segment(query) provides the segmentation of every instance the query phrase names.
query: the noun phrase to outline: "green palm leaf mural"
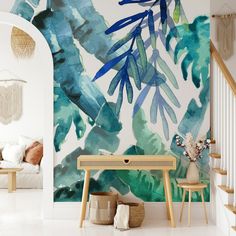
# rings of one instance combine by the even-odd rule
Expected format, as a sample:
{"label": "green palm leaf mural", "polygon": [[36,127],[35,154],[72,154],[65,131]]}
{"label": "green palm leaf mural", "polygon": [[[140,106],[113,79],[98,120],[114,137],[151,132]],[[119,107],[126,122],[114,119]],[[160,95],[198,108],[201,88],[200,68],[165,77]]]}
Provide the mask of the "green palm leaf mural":
{"label": "green palm leaf mural", "polygon": [[77,106],[71,102],[60,87],[55,87],[54,90],[54,115],[55,113],[54,120],[55,132],[54,139],[54,143],[55,149],[58,153],[59,150],[60,152],[61,146],[65,140],[68,133],[72,125],[74,123],[76,135],[78,139],[82,138],[86,129],[85,123],[83,121],[80,115],[80,112]]}
{"label": "green palm leaf mural", "polygon": [[170,46],[170,42],[173,38],[177,38],[177,44],[174,51],[174,58],[175,64],[182,60],[181,65],[184,80],[187,80],[188,76],[188,70],[191,65],[192,82],[199,89],[201,80],[207,80],[209,75],[210,52],[209,27],[210,27],[209,22],[209,18],[206,16],[199,16],[194,20],[192,24],[187,24],[181,25],[171,29],[167,37],[166,44],[166,48],[168,52]]}
{"label": "green palm leaf mural", "polygon": [[[93,155],[105,150],[110,153],[129,155],[158,155],[169,154],[175,156],[177,161],[177,171],[171,171],[171,187],[174,201],[181,201],[182,193],[176,183],[176,178],[184,178],[188,167],[188,163],[173,142],[176,133],[182,137],[189,131],[195,137],[206,134],[209,129],[207,111],[209,104],[209,20],[205,13],[207,1],[202,4],[193,0],[188,0],[192,5],[198,7],[203,16],[195,15],[188,20],[185,13],[187,4],[180,0],[118,0],[114,3],[114,9],[108,9],[115,12],[116,8],[122,9],[121,16],[114,14],[114,22],[110,17],[100,0],[48,0],[45,9],[42,9],[42,0],[16,0],[11,11],[30,21],[39,29],[46,39],[52,52],[54,63],[54,80],[55,84],[54,95],[54,126],[55,130],[54,141],[56,165],[54,169],[54,202],[81,201],[84,172],[76,169],[77,158],[81,155]],[[111,171],[93,172],[90,182],[90,192],[116,190],[122,195],[130,193],[145,201],[165,201],[161,171],[126,171]],[[199,164],[201,179],[204,183],[209,183],[209,167],[207,153]],[[192,80],[195,87],[194,91],[190,91],[185,80]],[[73,150],[66,149],[70,142],[78,143],[78,147]],[[205,200],[210,200],[209,186],[205,191]],[[201,200],[199,194],[193,194],[193,201]],[[62,153],[66,153],[61,162],[57,159]],[[183,102],[183,94],[188,101]],[[75,132],[72,138],[69,132]],[[139,9],[135,13],[133,9]],[[207,130],[202,129],[207,126]]]}

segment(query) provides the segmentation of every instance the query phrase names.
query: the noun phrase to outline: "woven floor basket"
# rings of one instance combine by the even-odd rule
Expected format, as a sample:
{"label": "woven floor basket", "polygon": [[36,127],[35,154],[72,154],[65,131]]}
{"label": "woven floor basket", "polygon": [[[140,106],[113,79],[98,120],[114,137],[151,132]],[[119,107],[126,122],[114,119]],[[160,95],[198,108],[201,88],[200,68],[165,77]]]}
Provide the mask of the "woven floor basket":
{"label": "woven floor basket", "polygon": [[96,192],[90,194],[90,219],[91,223],[96,224],[106,225],[113,224],[117,206],[117,200],[118,196],[116,193],[108,192]]}
{"label": "woven floor basket", "polygon": [[144,219],[145,213],[144,203],[126,203],[120,202],[117,204],[122,204],[129,205],[130,209],[129,214],[129,227],[131,228],[140,227]]}

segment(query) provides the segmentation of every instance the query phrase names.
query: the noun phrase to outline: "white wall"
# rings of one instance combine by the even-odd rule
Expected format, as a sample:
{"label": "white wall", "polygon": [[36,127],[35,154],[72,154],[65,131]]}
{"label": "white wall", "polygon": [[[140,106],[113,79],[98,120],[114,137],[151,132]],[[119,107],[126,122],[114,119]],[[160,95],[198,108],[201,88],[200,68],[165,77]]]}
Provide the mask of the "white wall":
{"label": "white wall", "polygon": [[14,76],[27,81],[27,83],[23,85],[23,110],[22,117],[18,121],[14,121],[7,125],[0,123],[0,142],[3,142],[11,140],[17,140],[19,135],[23,135],[31,137],[43,137],[44,123],[44,86],[44,80],[48,79],[48,71],[45,70],[42,63],[41,63],[44,59],[44,49],[40,47],[40,44],[37,39],[35,39],[36,43],[35,51],[32,57],[28,59],[17,59],[14,55],[11,49],[11,33],[12,27],[11,25],[0,23],[0,80],[5,78],[5,74],[9,77]]}
{"label": "white wall", "polygon": [[[221,14],[232,13],[236,13],[236,1],[234,0],[211,0],[211,14]],[[236,68],[235,64],[236,60],[236,41],[235,39],[234,46],[235,52],[233,56],[225,62],[233,77],[236,79]],[[216,38],[216,18],[212,18],[211,16],[211,38],[215,46],[217,47],[218,45]],[[236,19],[235,21],[235,31],[236,29]],[[226,3],[226,7],[225,5]]]}
{"label": "white wall", "polygon": [[[31,76],[27,77],[33,80],[32,78],[38,78],[42,86],[43,90],[41,95],[43,98],[40,102],[42,103],[44,112],[44,123],[41,131],[43,134],[44,144],[44,163],[45,163],[43,179],[44,193],[43,207],[44,211],[44,215],[49,217],[52,212],[53,204],[53,168],[54,164],[53,141],[53,61],[51,52],[49,47],[45,39],[41,33],[30,23],[22,18],[13,14],[8,13],[0,12],[0,25],[4,24],[13,25],[23,30],[29,34],[36,41],[38,49],[36,49],[35,57],[36,59],[38,54],[38,61],[33,65],[27,64],[22,62],[21,67],[25,69],[19,70],[23,73],[24,70],[28,71],[29,69],[31,72]],[[34,127],[27,126],[27,132],[34,132]],[[2,137],[3,130],[4,129],[0,128],[0,137]],[[37,94],[32,94],[31,100],[35,98]],[[33,83],[40,83],[34,80]],[[5,130],[5,135],[8,135]],[[15,67],[12,66],[11,69]]]}

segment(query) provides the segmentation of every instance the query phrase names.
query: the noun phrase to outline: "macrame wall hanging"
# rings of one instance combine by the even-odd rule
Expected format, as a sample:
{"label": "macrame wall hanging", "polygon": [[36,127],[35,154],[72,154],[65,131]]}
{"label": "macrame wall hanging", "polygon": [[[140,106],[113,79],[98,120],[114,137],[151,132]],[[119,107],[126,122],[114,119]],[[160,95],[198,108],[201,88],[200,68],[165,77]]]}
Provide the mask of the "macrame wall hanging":
{"label": "macrame wall hanging", "polygon": [[[230,58],[234,53],[235,30],[235,24],[234,19],[235,21],[236,14],[232,13],[231,14],[215,15],[211,16],[217,18],[217,26],[216,24],[217,29],[217,33],[218,49],[221,56],[224,60],[226,60]],[[230,9],[228,5],[229,4],[225,4],[223,8],[226,7],[229,9]]]}
{"label": "macrame wall hanging", "polygon": [[23,101],[22,103],[23,93],[23,84],[27,82],[26,81],[18,79],[0,79],[0,122],[6,125],[12,122],[12,121],[16,121],[20,119],[22,115],[22,107]]}
{"label": "macrame wall hanging", "polygon": [[35,50],[35,46],[36,44],[32,37],[30,36],[22,30],[16,27],[14,27],[12,28],[11,37],[11,47],[14,54],[17,58],[28,58],[32,56]]}

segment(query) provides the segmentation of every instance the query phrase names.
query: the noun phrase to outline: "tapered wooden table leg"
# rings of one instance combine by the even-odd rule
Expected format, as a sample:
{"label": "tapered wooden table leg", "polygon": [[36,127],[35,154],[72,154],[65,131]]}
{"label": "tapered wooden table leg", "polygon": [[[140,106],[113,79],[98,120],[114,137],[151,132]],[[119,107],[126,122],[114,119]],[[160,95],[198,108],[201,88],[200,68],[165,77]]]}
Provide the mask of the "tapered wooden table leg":
{"label": "tapered wooden table leg", "polygon": [[208,220],[206,208],[204,198],[203,190],[201,190],[201,194],[202,202],[204,210],[205,216],[206,224],[208,224]]}
{"label": "tapered wooden table leg", "polygon": [[170,220],[170,217],[169,206],[168,203],[169,205],[168,201],[169,203],[168,198],[167,191],[165,190],[167,190],[166,186],[166,182],[164,178],[164,175],[163,178],[164,190],[165,194],[166,206],[167,215],[167,219]]}
{"label": "tapered wooden table leg", "polygon": [[14,182],[13,184],[14,175],[13,177],[13,172],[9,172],[8,175],[8,192],[10,193],[14,191],[13,188]]}
{"label": "tapered wooden table leg", "polygon": [[192,192],[193,191],[189,190],[189,201],[188,214],[188,226],[192,225],[191,224],[191,204]]}
{"label": "tapered wooden table leg", "polygon": [[16,172],[13,172],[12,175],[12,190],[15,191],[16,191]]}
{"label": "tapered wooden table leg", "polygon": [[86,213],[86,209],[88,196],[89,187],[90,175],[90,171],[88,170],[85,171],[85,176],[83,189],[82,202],[81,210],[80,225],[80,229],[83,225],[83,222],[85,218]]}
{"label": "tapered wooden table leg", "polygon": [[184,188],[183,192],[182,203],[180,217],[180,223],[182,220],[182,218],[185,201],[186,191]]}
{"label": "tapered wooden table leg", "polygon": [[164,170],[163,173],[165,185],[164,185],[166,189],[166,191],[168,202],[168,208],[170,216],[171,225],[172,227],[176,227],[173,211],[172,196],[171,192],[171,188],[170,181],[169,172],[168,170]]}

